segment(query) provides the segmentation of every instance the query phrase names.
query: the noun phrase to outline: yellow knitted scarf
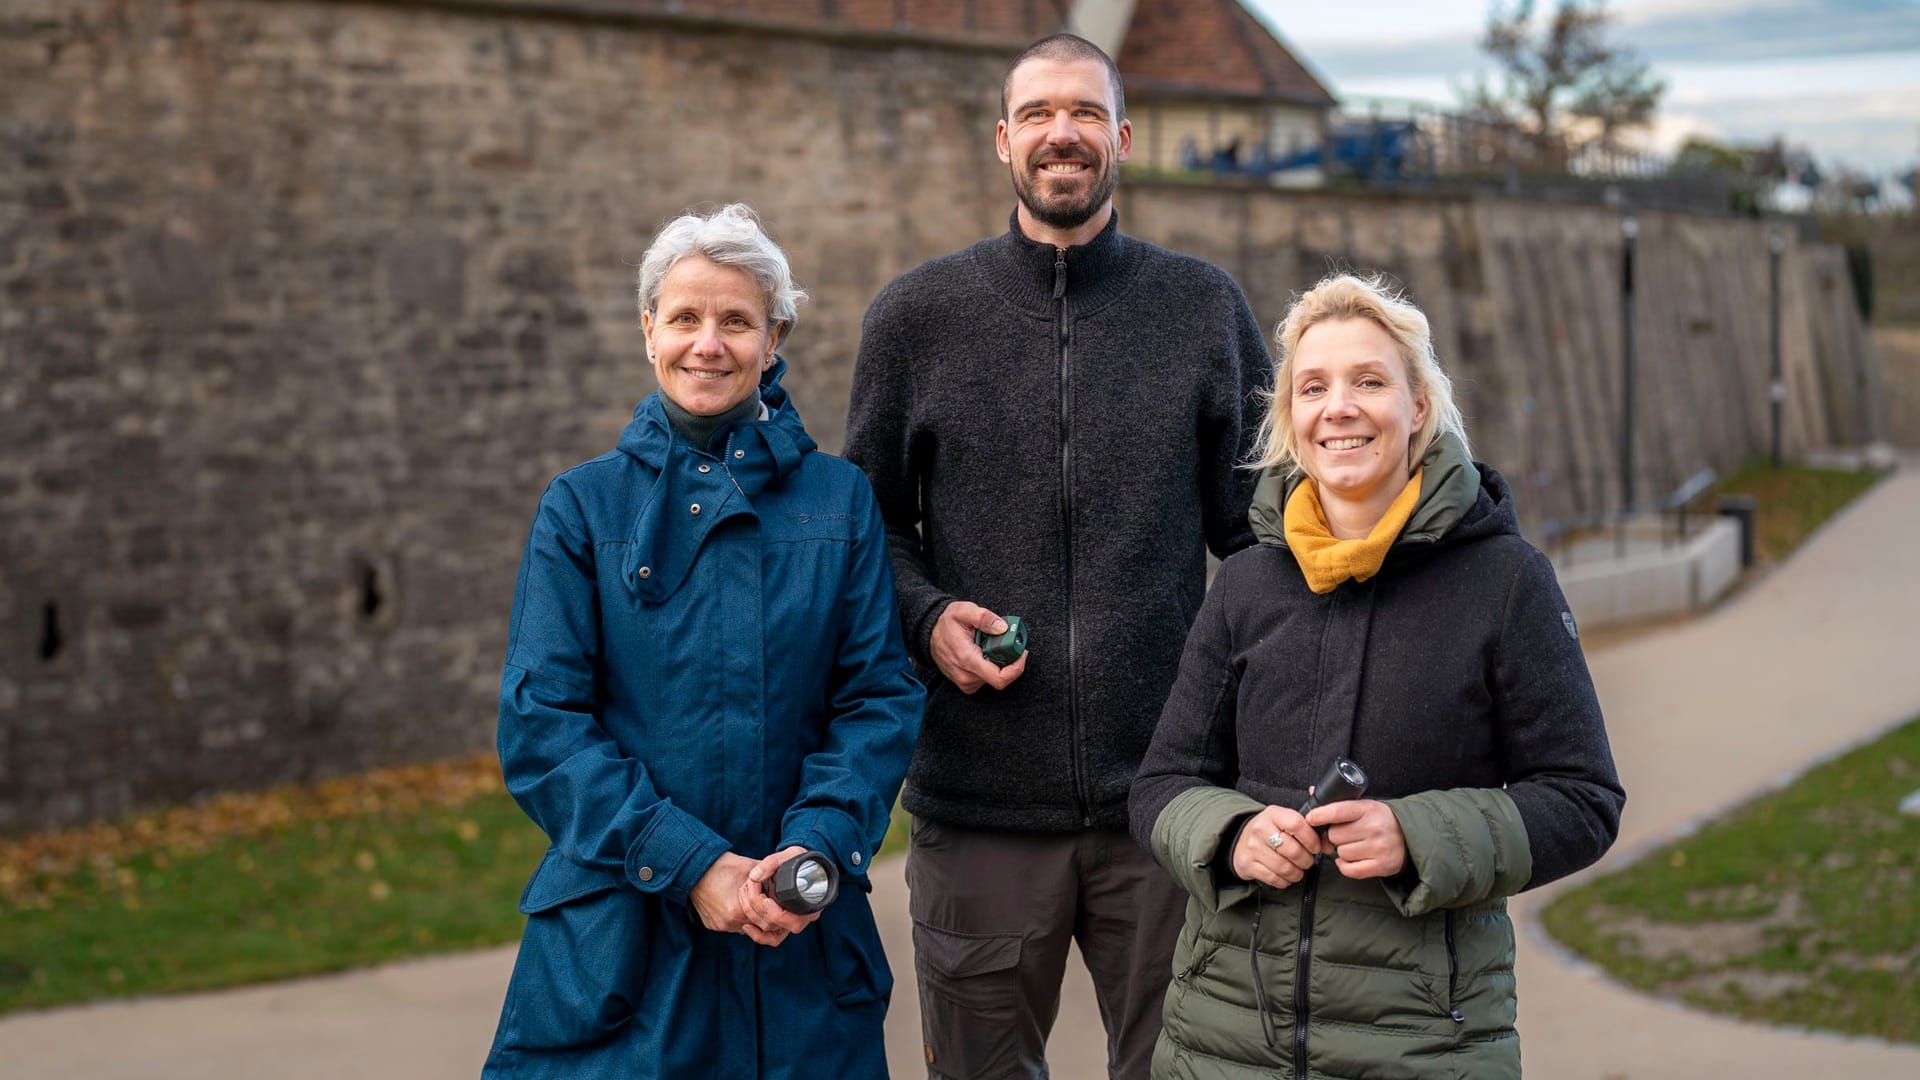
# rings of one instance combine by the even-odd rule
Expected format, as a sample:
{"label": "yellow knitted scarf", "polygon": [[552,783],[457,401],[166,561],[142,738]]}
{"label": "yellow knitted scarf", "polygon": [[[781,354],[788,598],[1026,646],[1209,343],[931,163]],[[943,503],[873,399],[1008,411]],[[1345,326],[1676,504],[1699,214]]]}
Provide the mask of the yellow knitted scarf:
{"label": "yellow knitted scarf", "polygon": [[1332,535],[1313,479],[1303,479],[1288,499],[1284,510],[1283,527],[1286,543],[1294,555],[1312,592],[1323,595],[1347,580],[1365,581],[1379,572],[1385,557],[1418,505],[1423,469],[1417,469],[1367,537],[1360,539],[1339,539]]}

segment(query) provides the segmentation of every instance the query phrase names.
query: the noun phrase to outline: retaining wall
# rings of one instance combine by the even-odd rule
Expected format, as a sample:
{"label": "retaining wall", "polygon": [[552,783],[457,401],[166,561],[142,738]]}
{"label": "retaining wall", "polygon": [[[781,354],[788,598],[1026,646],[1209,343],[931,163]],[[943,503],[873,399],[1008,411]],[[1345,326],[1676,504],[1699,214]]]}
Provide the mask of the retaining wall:
{"label": "retaining wall", "polygon": [[[611,446],[635,401],[651,389],[632,300],[633,268],[657,224],[691,204],[742,198],[759,208],[813,296],[788,350],[796,402],[824,447],[838,447],[860,320],[874,292],[900,270],[1005,227],[1011,193],[991,146],[999,80],[1017,37],[739,25],[611,3],[329,3],[322,0],[12,0],[0,26],[0,831],[107,817],[221,788],[247,788],[488,746],[514,566],[545,479]],[[1483,455],[1514,477],[1530,520],[1605,506],[1616,487],[1617,213],[1432,197],[1362,197],[1126,184],[1120,202],[1128,231],[1217,260],[1237,275],[1269,325],[1291,293],[1338,262],[1399,274],[1432,315]],[[1754,224],[1643,214],[1641,490],[1765,447],[1765,231]],[[1789,449],[1849,439],[1848,366],[1857,336],[1822,283],[1837,256],[1796,246],[1788,251]]]}

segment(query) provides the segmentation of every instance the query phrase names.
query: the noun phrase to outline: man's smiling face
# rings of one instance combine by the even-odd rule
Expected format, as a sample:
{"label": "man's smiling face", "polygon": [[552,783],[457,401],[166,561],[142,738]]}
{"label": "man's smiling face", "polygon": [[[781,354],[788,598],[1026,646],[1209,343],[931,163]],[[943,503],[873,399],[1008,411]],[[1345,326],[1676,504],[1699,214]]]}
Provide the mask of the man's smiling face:
{"label": "man's smiling face", "polygon": [[1083,225],[1108,205],[1117,182],[1117,170],[1131,149],[1131,124],[1115,119],[1115,102],[1105,66],[1093,59],[1060,61],[1037,57],[1017,67],[1007,82],[1008,115],[998,125],[997,146],[1000,159],[1008,164],[1016,192],[1028,215],[1053,229],[1070,230]]}

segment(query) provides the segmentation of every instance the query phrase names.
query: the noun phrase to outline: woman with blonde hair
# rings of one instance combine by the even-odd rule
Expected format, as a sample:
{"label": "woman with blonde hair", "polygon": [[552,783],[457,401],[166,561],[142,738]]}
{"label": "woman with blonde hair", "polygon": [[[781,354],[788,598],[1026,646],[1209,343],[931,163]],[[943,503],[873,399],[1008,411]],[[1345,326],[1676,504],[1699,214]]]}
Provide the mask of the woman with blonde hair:
{"label": "woman with blonde hair", "polygon": [[[1262,474],[1250,515],[1261,543],[1226,560],[1189,636],[1178,677],[1131,795],[1131,829],[1190,895],[1152,1072],[1154,1077],[1518,1077],[1512,931],[1505,898],[1591,865],[1614,841],[1624,798],[1573,621],[1547,559],[1520,537],[1510,488],[1495,470],[1469,460],[1464,426],[1422,312],[1374,278],[1329,276],[1296,300],[1277,332],[1277,380],[1256,452]],[[1364,797],[1325,803],[1302,815],[1310,790],[1341,757],[1360,764],[1369,782]]]}

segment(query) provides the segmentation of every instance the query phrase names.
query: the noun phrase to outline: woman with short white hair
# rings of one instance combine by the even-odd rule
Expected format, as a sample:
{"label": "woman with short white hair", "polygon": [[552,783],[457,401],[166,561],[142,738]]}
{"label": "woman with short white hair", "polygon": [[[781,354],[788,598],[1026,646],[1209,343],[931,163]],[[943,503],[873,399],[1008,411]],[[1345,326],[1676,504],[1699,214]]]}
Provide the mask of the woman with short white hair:
{"label": "woman with short white hair", "polygon": [[[1519,1077],[1512,936],[1505,898],[1593,864],[1614,841],[1624,798],[1574,624],[1548,561],[1519,535],[1510,487],[1493,468],[1470,461],[1463,424],[1423,313],[1380,281],[1341,274],[1323,280],[1295,301],[1275,336],[1279,360],[1270,408],[1256,448],[1261,475],[1250,516],[1261,543],[1226,559],[1188,638],[1178,678],[1130,796],[1131,829],[1190,895],[1152,1072],[1155,1077]],[[1340,758],[1359,765],[1365,795],[1299,811]]]}
{"label": "woman with short white hair", "polygon": [[892,981],[867,899],[867,872],[885,833],[918,729],[924,693],[911,671],[898,625],[884,525],[863,472],[815,448],[780,381],[787,367],[775,351],[793,327],[800,298],[785,257],[744,205],[670,221],[642,258],[638,292],[645,347],[660,388],[640,403],[614,450],[558,475],[542,497],[520,569],[500,697],[499,747],[507,789],[552,842],[519,903],[528,920],[484,1077],[506,1078],[885,1077],[883,1021]]}

